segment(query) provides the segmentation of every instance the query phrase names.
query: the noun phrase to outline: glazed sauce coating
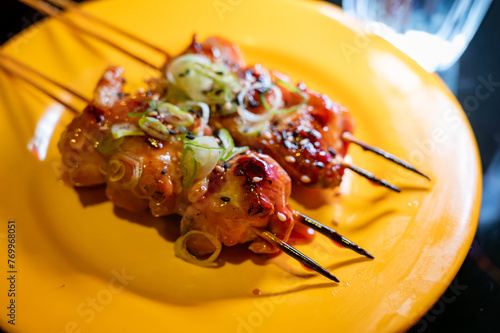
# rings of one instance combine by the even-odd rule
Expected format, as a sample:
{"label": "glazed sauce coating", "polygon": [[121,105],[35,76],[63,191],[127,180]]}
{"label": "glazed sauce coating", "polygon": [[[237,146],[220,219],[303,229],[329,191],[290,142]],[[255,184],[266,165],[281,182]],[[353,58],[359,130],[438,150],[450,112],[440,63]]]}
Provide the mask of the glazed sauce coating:
{"label": "glazed sauce coating", "polygon": [[[339,186],[344,170],[335,157],[345,157],[349,144],[342,139],[343,132],[354,132],[354,121],[345,108],[339,104],[332,101],[326,96],[308,89],[302,82],[298,87],[302,94],[298,94],[280,85],[284,108],[301,105],[296,111],[280,114],[275,114],[265,127],[256,134],[248,134],[241,130],[241,118],[237,113],[222,117],[219,113],[212,117],[210,123],[213,128],[226,128],[231,133],[237,145],[246,145],[261,150],[275,159],[286,170],[294,183],[312,187],[329,188]],[[263,82],[267,80],[277,81],[287,77],[277,72],[271,73],[260,65],[244,67],[244,60],[237,46],[219,37],[211,37],[201,44],[194,40],[188,51],[192,53],[203,54],[212,60],[216,59],[232,65],[234,73],[241,79],[245,79],[254,82]],[[256,89],[248,91],[247,98],[247,110],[255,114],[261,114],[266,111],[261,102],[262,94],[269,103],[274,94]]]}

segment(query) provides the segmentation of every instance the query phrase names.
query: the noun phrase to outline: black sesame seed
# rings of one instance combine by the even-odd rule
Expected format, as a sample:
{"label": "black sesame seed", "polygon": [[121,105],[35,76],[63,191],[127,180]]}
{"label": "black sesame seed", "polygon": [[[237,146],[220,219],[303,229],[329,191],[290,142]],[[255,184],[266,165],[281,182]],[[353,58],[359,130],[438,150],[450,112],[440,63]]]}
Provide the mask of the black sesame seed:
{"label": "black sesame seed", "polygon": [[288,125],[289,126],[294,126],[294,123],[293,122],[289,122]]}
{"label": "black sesame seed", "polygon": [[177,76],[181,77],[184,77],[190,73],[190,69],[187,69],[184,73],[181,73]]}
{"label": "black sesame seed", "polygon": [[121,92],[120,92],[116,95],[120,98],[124,98],[125,96],[126,95]]}
{"label": "black sesame seed", "polygon": [[168,129],[169,134],[172,135],[176,134],[176,132],[174,130],[170,129]]}
{"label": "black sesame seed", "polygon": [[150,91],[146,91],[146,96],[151,97],[152,96],[152,92]]}
{"label": "black sesame seed", "polygon": [[187,139],[194,140],[195,138],[196,137],[192,134],[187,134],[186,137]]}
{"label": "black sesame seed", "polygon": [[222,165],[225,169],[229,169],[230,168],[230,164],[229,164],[226,162],[225,161]]}
{"label": "black sesame seed", "polygon": [[163,175],[167,174],[167,171],[166,170],[162,170],[161,173]]}
{"label": "black sesame seed", "polygon": [[229,202],[231,200],[229,199],[231,198],[227,197],[224,196],[220,198],[221,200],[225,202]]}
{"label": "black sesame seed", "polygon": [[334,158],[336,155],[336,153],[334,149],[330,147],[329,146],[328,151]]}

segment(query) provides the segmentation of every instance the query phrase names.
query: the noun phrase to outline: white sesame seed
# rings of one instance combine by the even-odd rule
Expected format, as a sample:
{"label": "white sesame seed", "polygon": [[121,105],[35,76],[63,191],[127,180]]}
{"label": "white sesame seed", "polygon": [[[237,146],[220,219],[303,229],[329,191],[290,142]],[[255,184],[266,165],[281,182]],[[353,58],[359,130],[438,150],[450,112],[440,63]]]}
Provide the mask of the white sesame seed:
{"label": "white sesame seed", "polygon": [[294,163],[296,161],[295,157],[289,155],[285,157],[285,161],[290,163]]}
{"label": "white sesame seed", "polygon": [[294,137],[292,136],[288,136],[287,139],[287,141],[292,142],[294,141]]}
{"label": "white sesame seed", "polygon": [[322,156],[326,156],[326,152],[324,151],[322,151],[318,153],[320,154],[318,155]]}
{"label": "white sesame seed", "polygon": [[266,139],[272,139],[272,133],[268,130],[264,130],[263,132],[262,130],[261,136]]}
{"label": "white sesame seed", "polygon": [[158,112],[156,111],[151,111],[148,113],[148,117],[149,116],[153,117],[158,116]]}
{"label": "white sesame seed", "polygon": [[310,177],[306,175],[302,175],[300,179],[301,182],[304,183],[310,183],[311,181]]}
{"label": "white sesame seed", "polygon": [[283,222],[287,220],[287,216],[284,214],[280,212],[278,212],[277,215],[279,220]]}
{"label": "white sesame seed", "polygon": [[310,142],[311,141],[307,138],[304,139],[299,142],[299,145],[303,146]]}
{"label": "white sesame seed", "polygon": [[217,165],[215,168],[216,171],[220,172],[224,172],[224,169],[221,165]]}
{"label": "white sesame seed", "polygon": [[253,181],[255,182],[259,182],[263,180],[263,178],[259,177],[253,177]]}
{"label": "white sesame seed", "polygon": [[225,110],[229,111],[231,108],[231,104],[230,102],[226,102],[223,107]]}

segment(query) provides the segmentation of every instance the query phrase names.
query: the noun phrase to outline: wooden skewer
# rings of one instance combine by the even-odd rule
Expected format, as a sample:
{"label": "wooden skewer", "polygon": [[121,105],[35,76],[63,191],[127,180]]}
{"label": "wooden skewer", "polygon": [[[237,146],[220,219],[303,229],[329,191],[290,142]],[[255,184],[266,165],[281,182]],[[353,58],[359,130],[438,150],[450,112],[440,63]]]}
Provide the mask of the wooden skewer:
{"label": "wooden skewer", "polygon": [[334,230],[305,215],[299,212],[295,211],[295,215],[298,221],[307,226],[312,228],[322,234],[326,236],[335,242],[347,248],[352,250],[357,253],[367,257],[371,259],[374,259],[373,255],[372,255],[362,248],[353,242],[346,238],[341,235]]}
{"label": "wooden skewer", "polygon": [[92,37],[112,47],[136,60],[156,70],[161,71],[161,67],[159,67],[136,55],[130,52],[111,40],[88,29],[78,25],[67,19],[63,16],[61,10],[54,6],[46,2],[39,0],[17,0],[44,14],[54,18],[60,21],[70,27],[82,33]]}
{"label": "wooden skewer", "polygon": [[169,57],[168,53],[159,47],[136,36],[98,17],[83,11],[80,8],[74,1],[68,0],[45,0],[51,3],[55,4],[64,9],[69,10],[82,17],[90,21],[97,23],[126,37],[152,49],[168,57]]}
{"label": "wooden skewer", "polygon": [[424,177],[431,181],[430,177],[429,177],[417,169],[409,163],[381,149],[367,144],[355,138],[352,134],[348,132],[344,132],[342,136],[344,140],[355,144],[363,148],[363,150],[372,152],[385,158],[390,161]]}
{"label": "wooden skewer", "polygon": [[313,270],[329,279],[338,283],[340,280],[330,273],[324,268],[313,260],[302,253],[282,240],[272,233],[268,231],[261,231],[256,228],[253,229],[258,235],[271,243],[275,245],[282,251],[291,257],[307,267]]}
{"label": "wooden skewer", "polygon": [[30,78],[19,71],[14,69],[6,67],[1,61],[0,64],[0,68],[1,68],[11,75],[17,76],[27,83],[31,85],[45,94],[56,101],[64,106],[68,109],[75,113],[79,113],[79,111],[78,110],[61,99],[53,94],[45,88],[41,86],[36,83]]}
{"label": "wooden skewer", "polygon": [[58,87],[65,90],[81,100],[88,103],[88,99],[78,92],[70,88],[65,86],[54,80],[42,73],[25,64],[5,53],[0,50],[0,56],[14,63],[18,66],[40,77]]}
{"label": "wooden skewer", "polygon": [[353,164],[346,162],[338,157],[337,158],[338,162],[339,160],[340,165],[351,170],[365,178],[366,178],[376,184],[383,186],[392,190],[399,193],[401,191],[397,186],[393,185],[386,181],[377,177],[373,174],[370,172],[360,168]]}

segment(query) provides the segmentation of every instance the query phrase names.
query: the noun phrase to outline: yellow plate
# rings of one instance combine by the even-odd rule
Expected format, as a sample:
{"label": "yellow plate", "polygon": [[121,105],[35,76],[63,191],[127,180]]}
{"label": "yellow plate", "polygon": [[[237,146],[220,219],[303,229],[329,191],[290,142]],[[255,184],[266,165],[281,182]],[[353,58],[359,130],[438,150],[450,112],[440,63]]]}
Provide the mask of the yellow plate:
{"label": "yellow plate", "polygon": [[[304,277],[300,267],[282,254],[267,263],[239,248],[224,250],[225,265],[216,269],[196,267],[173,256],[173,241],[178,233],[176,221],[124,212],[105,200],[102,188],[77,191],[58,182],[61,161],[56,146],[59,134],[73,116],[27,84],[0,71],[1,149],[1,244],[0,315],[2,327],[10,332],[281,332],[314,331],[372,332],[405,330],[432,306],[455,276],[467,252],[475,232],[480,199],[480,165],[473,135],[459,104],[436,76],[429,74],[382,39],[365,35],[364,27],[345,18],[338,8],[319,2],[253,0],[175,1],[140,0],[86,2],[84,9],[154,42],[173,54],[183,49],[196,31],[201,39],[211,35],[223,35],[241,46],[249,63],[260,62],[290,75],[295,80],[304,80],[311,88],[325,93],[349,107],[356,120],[358,137],[413,162],[432,177],[431,183],[353,146],[350,150],[352,160],[404,189],[397,195],[348,173],[340,199],[314,193],[316,206],[293,202],[293,206],[330,225],[337,221],[336,229],[373,253],[377,259],[368,261],[317,236],[313,243],[299,248],[330,269],[342,282],[337,285],[319,276]],[[132,87],[154,72],[96,41],[71,32],[60,23],[50,19],[27,30],[4,46],[5,51],[89,96],[99,76],[108,64],[124,65]],[[8,219],[16,222],[15,298],[8,297],[7,236]],[[159,64],[162,58],[110,33],[114,40]],[[7,323],[6,308],[12,298],[15,302],[15,326]],[[47,87],[62,97],[72,101],[55,88]],[[254,289],[260,289],[261,296],[253,295]]]}

